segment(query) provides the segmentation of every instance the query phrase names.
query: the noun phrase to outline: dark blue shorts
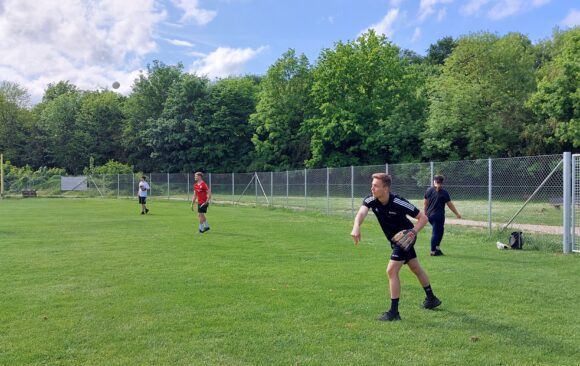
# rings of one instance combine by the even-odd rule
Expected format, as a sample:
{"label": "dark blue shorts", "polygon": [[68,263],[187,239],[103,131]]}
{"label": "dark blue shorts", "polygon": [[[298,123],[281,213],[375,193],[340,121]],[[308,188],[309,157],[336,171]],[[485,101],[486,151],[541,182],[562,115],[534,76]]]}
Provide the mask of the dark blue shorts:
{"label": "dark blue shorts", "polygon": [[143,197],[139,196],[138,199],[139,197],[139,204],[146,204],[147,197]]}

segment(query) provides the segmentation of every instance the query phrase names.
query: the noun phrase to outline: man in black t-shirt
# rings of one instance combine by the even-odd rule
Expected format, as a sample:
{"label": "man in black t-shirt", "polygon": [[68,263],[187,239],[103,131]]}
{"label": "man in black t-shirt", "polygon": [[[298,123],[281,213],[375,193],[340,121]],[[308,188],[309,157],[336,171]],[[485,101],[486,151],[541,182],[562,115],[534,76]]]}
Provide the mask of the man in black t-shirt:
{"label": "man in black t-shirt", "polygon": [[449,193],[442,186],[444,177],[440,175],[436,175],[433,182],[433,186],[427,189],[424,196],[424,210],[432,227],[431,247],[430,256],[442,256],[443,254],[440,248],[440,244],[442,240],[444,232],[445,216],[445,204],[451,209],[458,219],[461,219],[461,215],[455,207],[451,200]]}
{"label": "man in black t-shirt", "polygon": [[[371,195],[365,198],[355,218],[351,235],[356,246],[361,239],[360,228],[369,211],[372,210],[377,218],[382,229],[393,250],[387,268],[391,300],[391,306],[389,310],[380,316],[377,320],[388,321],[401,319],[398,310],[400,291],[400,284],[399,271],[405,263],[417,277],[425,291],[426,298],[422,306],[427,309],[433,309],[442,303],[433,293],[428,276],[419,264],[414,247],[406,251],[393,243],[392,237],[401,230],[411,230],[415,234],[421,230],[427,223],[427,217],[405,199],[390,192],[391,177],[383,173],[375,173],[372,177]],[[408,219],[408,215],[418,220],[415,225]]]}

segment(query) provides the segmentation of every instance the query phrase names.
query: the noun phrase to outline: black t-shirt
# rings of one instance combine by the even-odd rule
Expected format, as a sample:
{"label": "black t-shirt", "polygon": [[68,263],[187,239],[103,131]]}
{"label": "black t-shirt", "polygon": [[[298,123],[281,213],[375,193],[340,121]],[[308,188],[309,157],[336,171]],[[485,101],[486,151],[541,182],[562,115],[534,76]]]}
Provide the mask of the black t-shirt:
{"label": "black t-shirt", "polygon": [[428,202],[426,213],[427,216],[438,215],[445,215],[445,206],[447,202],[451,201],[449,193],[445,189],[441,188],[438,192],[434,187],[429,187],[426,191],[424,197]]}
{"label": "black t-shirt", "polygon": [[414,226],[407,216],[416,217],[421,212],[416,207],[405,199],[390,192],[388,204],[384,205],[377,199],[370,195],[365,198],[362,204],[374,212],[384,233],[388,240],[389,240],[399,231],[413,228]]}

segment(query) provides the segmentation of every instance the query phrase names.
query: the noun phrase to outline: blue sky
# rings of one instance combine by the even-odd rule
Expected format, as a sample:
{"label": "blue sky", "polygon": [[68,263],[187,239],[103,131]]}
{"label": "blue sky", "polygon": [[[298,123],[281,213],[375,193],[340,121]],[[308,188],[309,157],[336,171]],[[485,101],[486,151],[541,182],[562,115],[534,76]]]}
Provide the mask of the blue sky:
{"label": "blue sky", "polygon": [[183,63],[186,71],[207,75],[211,78],[251,73],[264,75],[269,66],[289,48],[305,54],[313,64],[323,48],[332,48],[336,41],[351,41],[370,27],[387,36],[397,45],[424,55],[428,46],[446,35],[456,37],[479,31],[489,31],[502,35],[512,31],[524,33],[534,42],[550,37],[555,26],[564,29],[580,25],[580,1],[570,0],[324,0],[162,0],[0,0],[0,80],[17,82],[28,89],[34,102],[40,98],[48,83],[67,79],[83,89],[109,88],[116,79],[122,84],[119,92],[128,94],[133,80],[154,60],[160,60],[167,64]]}

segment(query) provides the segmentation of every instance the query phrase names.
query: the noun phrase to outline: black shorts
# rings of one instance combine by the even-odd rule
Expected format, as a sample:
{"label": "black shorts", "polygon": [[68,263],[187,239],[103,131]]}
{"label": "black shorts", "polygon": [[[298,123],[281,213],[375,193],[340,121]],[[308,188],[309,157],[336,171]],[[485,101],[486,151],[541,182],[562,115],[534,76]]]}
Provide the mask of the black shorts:
{"label": "black shorts", "polygon": [[413,245],[410,250],[406,251],[398,246],[393,244],[391,244],[392,249],[392,253],[391,254],[390,259],[394,261],[404,261],[404,264],[406,264],[412,259],[417,257],[415,250]]}
{"label": "black shorts", "polygon": [[198,213],[207,213],[208,205],[209,207],[209,202],[206,202],[202,204],[198,204]]}
{"label": "black shorts", "polygon": [[139,204],[146,204],[147,197],[138,196],[140,197],[138,197],[139,199]]}

